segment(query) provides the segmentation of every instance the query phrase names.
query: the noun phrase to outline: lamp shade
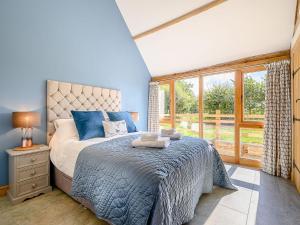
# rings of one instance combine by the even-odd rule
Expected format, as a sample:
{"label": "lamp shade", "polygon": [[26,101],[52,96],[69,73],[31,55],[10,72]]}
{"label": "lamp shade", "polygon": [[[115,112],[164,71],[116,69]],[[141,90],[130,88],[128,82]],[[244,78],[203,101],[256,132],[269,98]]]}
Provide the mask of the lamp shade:
{"label": "lamp shade", "polygon": [[40,126],[40,114],[37,112],[13,112],[12,115],[12,123],[14,128],[29,128],[36,127]]}
{"label": "lamp shade", "polygon": [[137,122],[139,119],[139,113],[137,112],[128,112],[130,113],[132,118],[134,122]]}

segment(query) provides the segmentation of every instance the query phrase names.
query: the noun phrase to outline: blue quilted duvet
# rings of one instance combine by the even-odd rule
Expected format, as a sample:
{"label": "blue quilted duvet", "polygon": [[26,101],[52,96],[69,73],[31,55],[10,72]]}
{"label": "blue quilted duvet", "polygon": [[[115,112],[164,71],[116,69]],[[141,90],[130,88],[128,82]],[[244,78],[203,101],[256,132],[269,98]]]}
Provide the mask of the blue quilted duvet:
{"label": "blue quilted duvet", "polygon": [[190,221],[193,217],[195,208],[202,193],[208,193],[212,191],[213,185],[217,185],[231,189],[236,189],[231,183],[219,155],[215,149],[204,140],[197,138],[185,137],[181,140],[172,141],[167,149],[155,149],[147,148],[137,149],[131,147],[131,141],[139,136],[132,135],[115,139],[90,146],[81,151],[78,157],[73,178],[72,195],[89,201],[93,207],[97,217],[105,220],[114,225],[178,225]]}

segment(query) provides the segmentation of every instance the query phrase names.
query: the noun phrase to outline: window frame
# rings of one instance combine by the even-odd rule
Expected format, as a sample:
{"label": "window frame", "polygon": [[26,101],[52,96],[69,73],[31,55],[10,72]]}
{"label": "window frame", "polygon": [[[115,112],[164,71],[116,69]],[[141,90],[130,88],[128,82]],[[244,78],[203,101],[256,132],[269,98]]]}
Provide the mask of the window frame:
{"label": "window frame", "polygon": [[221,155],[222,159],[226,162],[240,164],[248,166],[258,167],[262,166],[261,162],[257,160],[244,158],[241,157],[241,141],[240,132],[241,128],[257,128],[264,129],[264,121],[245,121],[243,116],[244,98],[243,87],[244,89],[244,75],[245,73],[261,71],[267,69],[262,65],[255,65],[255,66],[239,68],[237,69],[215,71],[211,73],[199,74],[196,73],[192,76],[188,76],[176,77],[173,79],[163,80],[159,81],[159,84],[168,84],[170,89],[170,113],[171,127],[175,129],[176,117],[176,110],[175,81],[185,79],[196,77],[198,77],[199,81],[199,111],[199,137],[202,138],[203,136],[203,77],[209,76],[221,73],[230,72],[235,72],[235,102],[234,106],[235,114],[235,129],[234,142],[235,156],[233,157],[231,156]]}
{"label": "window frame", "polygon": [[159,85],[169,85],[170,99],[170,123],[172,128],[175,128],[175,122],[174,120],[175,116],[174,118],[175,112],[175,104],[174,106],[175,100],[175,88],[174,83],[175,85],[175,80],[169,80],[167,81],[161,81],[160,80]]}
{"label": "window frame", "polygon": [[241,98],[240,103],[241,101],[240,107],[241,107],[240,112],[241,120],[240,118],[240,123],[241,127],[248,128],[264,128],[264,122],[262,121],[254,121],[244,120],[244,78],[246,73],[257,72],[261,71],[265,71],[267,69],[263,66],[261,65],[259,66],[258,66],[246,68],[241,69],[240,72],[241,80],[240,87],[238,87],[241,94],[240,95]]}
{"label": "window frame", "polygon": [[244,121],[243,108],[244,110],[244,74],[246,73],[255,72],[259,71],[266,70],[264,66],[260,65],[256,66],[243,68],[236,70],[236,94],[235,105],[236,113],[235,136],[235,163],[243,165],[256,167],[260,168],[262,165],[261,161],[241,157],[241,133],[240,135],[241,128],[251,128],[264,129],[264,122],[260,121]]}
{"label": "window frame", "polygon": [[[159,86],[167,85],[169,86],[169,90],[170,98],[169,96],[170,102],[169,101],[170,109],[170,123],[168,119],[168,124],[169,122],[172,128],[172,119],[173,121],[172,117],[172,113],[171,111],[172,111],[171,96],[172,96],[171,91],[171,84],[170,86],[171,81],[162,81],[164,82],[159,82]],[[161,121],[159,118],[159,123],[161,123]]]}
{"label": "window frame", "polygon": [[173,84],[174,94],[173,98],[172,98],[174,102],[174,106],[173,110],[174,114],[173,116],[174,120],[174,126],[171,128],[176,128],[176,81],[179,81],[189,79],[197,78],[198,80],[198,136],[201,138],[203,138],[203,122],[202,124],[203,118],[203,114],[199,112],[201,112],[203,104],[203,76],[194,76],[192,77],[180,78],[172,80],[174,81]]}

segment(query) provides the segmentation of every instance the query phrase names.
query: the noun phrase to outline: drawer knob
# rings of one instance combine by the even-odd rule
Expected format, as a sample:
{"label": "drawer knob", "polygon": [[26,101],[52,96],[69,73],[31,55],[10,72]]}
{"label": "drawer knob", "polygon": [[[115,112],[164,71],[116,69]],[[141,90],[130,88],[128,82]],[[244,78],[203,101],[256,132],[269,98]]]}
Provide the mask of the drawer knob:
{"label": "drawer knob", "polygon": [[33,170],[30,175],[33,176],[37,173],[35,172],[37,171]]}
{"label": "drawer knob", "polygon": [[38,186],[35,184],[36,183],[32,184],[32,188],[34,189]]}
{"label": "drawer knob", "polygon": [[35,158],[31,158],[31,162],[35,162],[37,160]]}

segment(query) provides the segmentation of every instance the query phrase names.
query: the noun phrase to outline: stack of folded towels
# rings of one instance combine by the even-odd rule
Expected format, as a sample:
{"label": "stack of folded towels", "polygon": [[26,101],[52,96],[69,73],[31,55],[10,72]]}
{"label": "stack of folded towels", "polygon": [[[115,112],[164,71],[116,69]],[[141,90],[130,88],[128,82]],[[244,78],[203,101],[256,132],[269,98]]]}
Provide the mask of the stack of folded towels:
{"label": "stack of folded towels", "polygon": [[178,140],[182,138],[182,136],[180,133],[176,133],[176,130],[174,129],[162,129],[161,131],[161,135],[160,135],[156,133],[145,133],[141,134],[141,136],[133,141],[132,142],[132,146],[135,147],[142,147],[159,148],[159,149],[168,147],[170,143],[170,140]]}
{"label": "stack of folded towels", "polygon": [[162,148],[166,148],[169,146],[170,142],[170,138],[168,137],[161,137],[156,133],[143,133],[139,138],[132,141],[132,146],[135,147],[144,147],[157,148],[161,149]]}
{"label": "stack of folded towels", "polygon": [[161,136],[164,137],[168,137],[172,140],[178,140],[182,138],[182,137],[181,133],[177,133],[176,130],[177,129],[172,128],[170,129],[162,129],[161,132]]}

